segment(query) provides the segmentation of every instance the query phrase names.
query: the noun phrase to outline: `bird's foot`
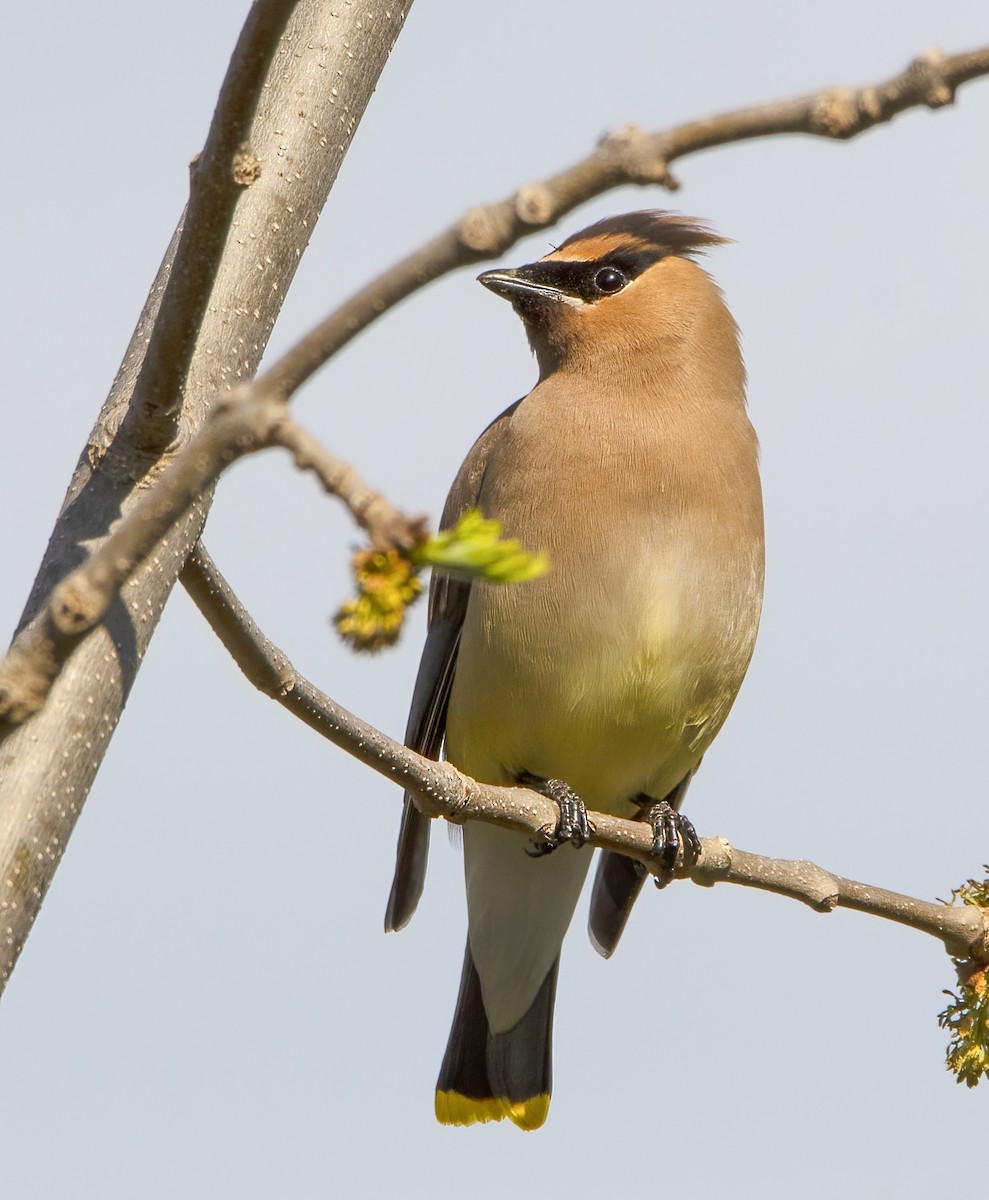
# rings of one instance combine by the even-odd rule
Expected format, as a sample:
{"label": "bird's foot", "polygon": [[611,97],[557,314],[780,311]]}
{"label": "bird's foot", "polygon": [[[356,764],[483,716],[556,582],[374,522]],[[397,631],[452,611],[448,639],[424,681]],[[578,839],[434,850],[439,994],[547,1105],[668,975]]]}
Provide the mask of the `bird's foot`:
{"label": "bird's foot", "polygon": [[663,888],[676,877],[679,868],[688,873],[699,859],[701,850],[700,841],[693,825],[690,820],[675,810],[667,801],[663,800],[646,807],[639,817],[650,824],[653,836],[652,855],[658,860],[659,870],[655,877],[656,887]]}
{"label": "bird's foot", "polygon": [[560,846],[569,843],[580,849],[591,837],[591,827],[584,802],[563,780],[555,779],[545,780],[526,772],[519,776],[518,782],[548,797],[557,805],[559,816],[556,828],[544,841],[530,843],[526,850],[529,857],[541,857],[552,852]]}

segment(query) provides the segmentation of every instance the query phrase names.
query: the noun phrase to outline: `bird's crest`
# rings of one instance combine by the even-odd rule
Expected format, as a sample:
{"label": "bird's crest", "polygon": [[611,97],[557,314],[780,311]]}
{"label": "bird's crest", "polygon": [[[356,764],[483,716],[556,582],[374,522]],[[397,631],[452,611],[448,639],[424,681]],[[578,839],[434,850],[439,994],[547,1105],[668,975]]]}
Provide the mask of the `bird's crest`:
{"label": "bird's crest", "polygon": [[603,219],[566,239],[549,257],[591,259],[599,258],[617,249],[627,249],[645,252],[658,258],[670,254],[690,257],[705,253],[709,247],[726,244],[729,240],[715,233],[705,222],[679,213],[662,210],[641,210]]}

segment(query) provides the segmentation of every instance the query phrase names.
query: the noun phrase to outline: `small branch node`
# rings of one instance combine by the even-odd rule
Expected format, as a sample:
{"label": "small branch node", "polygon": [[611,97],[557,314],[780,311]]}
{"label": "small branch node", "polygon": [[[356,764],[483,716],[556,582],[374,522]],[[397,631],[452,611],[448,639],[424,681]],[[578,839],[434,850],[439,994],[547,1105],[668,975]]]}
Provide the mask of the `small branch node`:
{"label": "small branch node", "polygon": [[515,210],[518,217],[523,223],[536,227],[545,227],[553,221],[555,214],[555,208],[551,192],[543,185],[527,185],[519,188],[515,197]]}
{"label": "small branch node", "polygon": [[733,856],[733,849],[730,842],[724,837],[702,839],[701,852],[692,874],[694,882],[704,887],[713,887],[720,877],[731,871]]}
{"label": "small branch node", "polygon": [[866,87],[857,92],[859,111],[864,114],[870,124],[880,122],[883,116],[882,97],[878,89],[874,87]]}
{"label": "small branch node", "polygon": [[106,596],[103,590],[95,586],[82,574],[75,572],[59,584],[53,591],[50,606],[51,618],[57,630],[67,636],[78,635],[93,627],[104,614],[106,607]]}
{"label": "small branch node", "polygon": [[809,860],[796,860],[791,865],[800,886],[800,897],[817,912],[826,913],[834,911],[839,905],[841,888],[838,880],[830,873]]}
{"label": "small branch node", "polygon": [[381,497],[376,497],[357,518],[368,531],[373,549],[384,552],[396,550],[405,554],[422,543],[429,531],[429,519],[422,515],[409,518],[391,508],[390,504]]}
{"label": "small branch node", "polygon": [[260,691],[272,699],[281,702],[293,692],[296,686],[297,677],[291,669],[273,662],[268,669],[250,674],[245,670],[251,683]]}
{"label": "small branch node", "polygon": [[457,237],[463,246],[470,251],[481,255],[494,256],[506,249],[514,240],[514,231],[512,227],[511,213],[504,204],[476,207],[467,211],[456,226]]}
{"label": "small branch node", "polygon": [[853,89],[846,87],[836,87],[824,92],[814,99],[809,116],[810,129],[814,133],[838,139],[847,139],[854,135],[861,127],[862,115],[858,101],[858,93]]}
{"label": "small branch node", "polygon": [[260,178],[262,170],[261,162],[255,155],[249,143],[245,141],[241,143],[235,152],[232,161],[232,177],[235,184],[245,188],[249,187]]}
{"label": "small branch node", "polygon": [[422,813],[431,818],[443,817],[454,824],[461,824],[472,809],[472,797],[471,790],[474,782],[447,763],[443,762],[435,764],[435,770],[441,775],[437,781],[416,789],[415,793],[417,806]]}
{"label": "small branch node", "polygon": [[913,61],[908,69],[908,76],[912,76],[917,81],[917,85],[925,104],[932,109],[946,106],[954,103],[955,89],[945,76],[944,69],[946,57],[938,48],[932,48],[928,53],[920,56]]}
{"label": "small branch node", "polygon": [[672,191],[678,188],[679,184],[671,174],[665,155],[661,153],[657,139],[634,124],[629,124],[621,129],[607,134],[599,141],[599,147],[630,182],[640,185],[660,185]]}
{"label": "small branch node", "polygon": [[646,136],[642,128],[632,121],[626,125],[616,130],[610,130],[600,137],[597,144],[599,149],[607,153],[613,153],[621,157],[626,151],[628,146]]}
{"label": "small branch node", "polygon": [[971,940],[967,948],[967,957],[972,960],[984,969],[989,962],[989,909],[983,908],[977,908],[981,921],[981,929],[978,935]]}

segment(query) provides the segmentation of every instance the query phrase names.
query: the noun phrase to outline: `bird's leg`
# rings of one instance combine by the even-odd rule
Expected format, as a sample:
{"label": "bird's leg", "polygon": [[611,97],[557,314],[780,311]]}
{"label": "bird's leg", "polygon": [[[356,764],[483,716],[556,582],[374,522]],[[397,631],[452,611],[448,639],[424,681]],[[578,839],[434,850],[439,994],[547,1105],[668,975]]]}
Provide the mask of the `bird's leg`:
{"label": "bird's leg", "polygon": [[546,841],[530,843],[526,851],[530,857],[542,857],[568,842],[578,848],[586,844],[591,834],[591,829],[585,804],[565,781],[557,779],[544,780],[525,771],[518,778],[518,782],[546,796],[556,804],[559,811],[559,819],[555,830]]}
{"label": "bird's leg", "polygon": [[675,876],[681,852],[685,869],[689,871],[697,862],[701,850],[700,841],[691,821],[677,811],[667,800],[650,803],[641,810],[640,818],[650,824],[653,834],[652,853],[659,861],[660,873],[655,876],[657,887],[664,888]]}

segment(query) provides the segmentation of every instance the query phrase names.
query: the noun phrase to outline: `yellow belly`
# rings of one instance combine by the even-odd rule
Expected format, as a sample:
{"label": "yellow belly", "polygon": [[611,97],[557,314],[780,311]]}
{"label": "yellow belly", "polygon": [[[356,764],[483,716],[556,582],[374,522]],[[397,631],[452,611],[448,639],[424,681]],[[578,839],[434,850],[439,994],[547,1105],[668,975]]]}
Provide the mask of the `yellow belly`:
{"label": "yellow belly", "polygon": [[[447,722],[447,752],[451,761],[472,776],[486,782],[509,783],[523,772],[565,780],[591,808],[629,815],[639,794],[662,799],[697,764],[726,717],[750,656],[754,628],[733,638],[731,630],[713,629],[703,613],[687,603],[674,571],[651,579],[627,575],[610,589],[592,581],[547,578],[536,583],[479,589],[472,597],[465,624]],[[525,597],[521,588],[542,589]]]}

